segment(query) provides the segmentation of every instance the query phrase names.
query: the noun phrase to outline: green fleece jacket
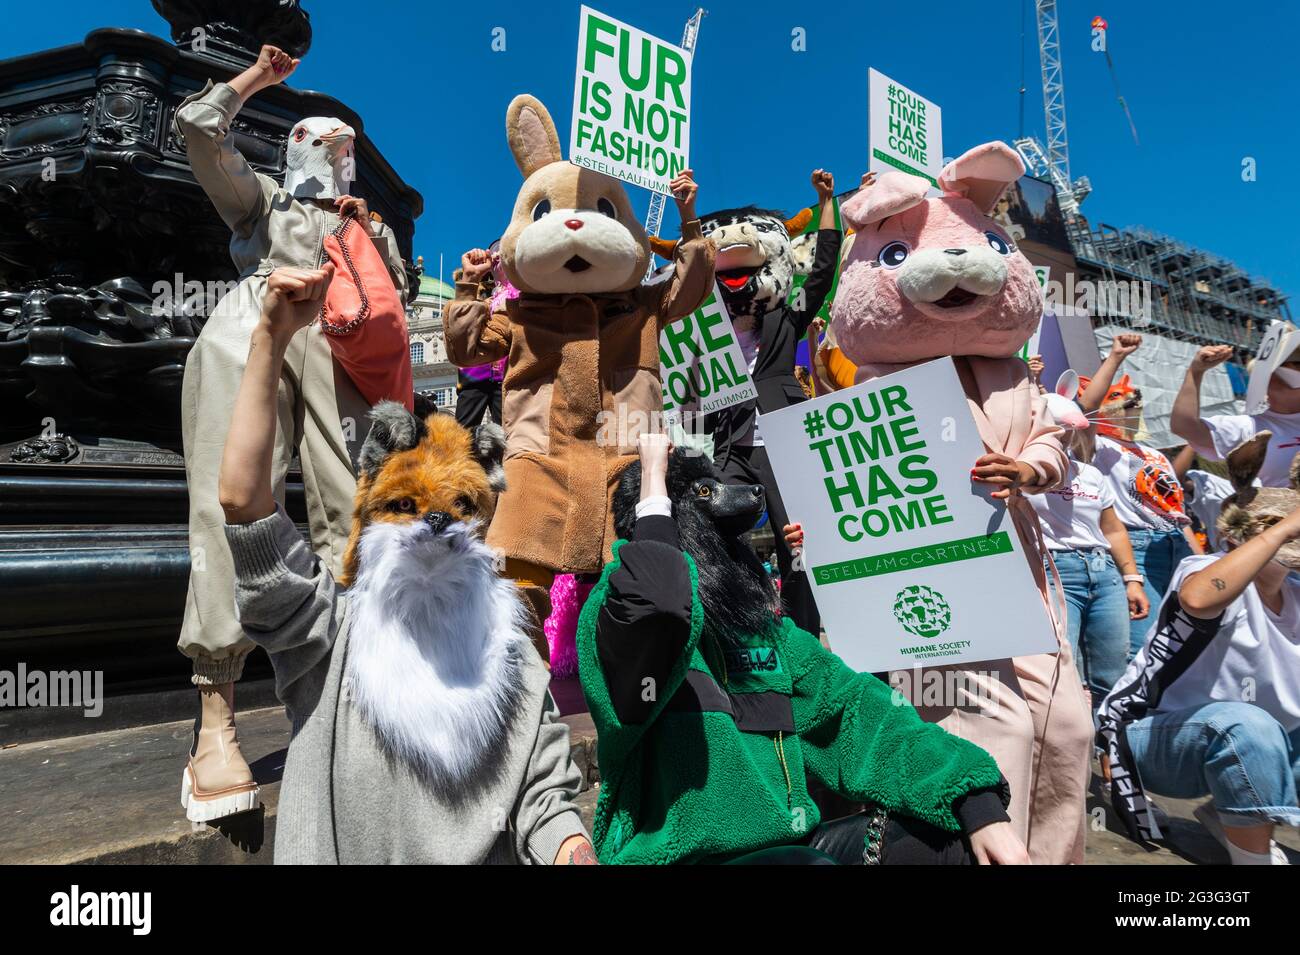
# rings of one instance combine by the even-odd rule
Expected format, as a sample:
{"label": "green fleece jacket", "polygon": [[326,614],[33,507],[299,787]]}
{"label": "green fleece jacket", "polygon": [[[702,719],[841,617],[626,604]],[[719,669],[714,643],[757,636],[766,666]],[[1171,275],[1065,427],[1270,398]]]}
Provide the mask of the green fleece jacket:
{"label": "green fleece jacket", "polygon": [[[872,803],[955,833],[964,827],[953,807],[974,790],[996,790],[1003,784],[997,764],[985,751],[921,720],[913,708],[877,677],[853,671],[785,617],[737,646],[724,647],[705,633],[696,566],[679,547],[671,517],[640,519],[634,541],[616,541],[613,558],[583,608],[577,637],[581,682],[599,736],[598,755],[602,779],[592,836],[601,863],[655,864],[724,859],[760,849],[804,841],[821,819],[806,784],[810,776],[849,800]],[[657,523],[657,533],[641,534],[648,521]]]}

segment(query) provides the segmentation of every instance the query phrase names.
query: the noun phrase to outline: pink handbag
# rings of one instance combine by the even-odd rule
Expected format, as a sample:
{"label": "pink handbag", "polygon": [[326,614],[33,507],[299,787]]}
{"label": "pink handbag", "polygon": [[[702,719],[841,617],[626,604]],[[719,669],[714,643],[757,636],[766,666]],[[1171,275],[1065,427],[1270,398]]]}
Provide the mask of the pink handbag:
{"label": "pink handbag", "polygon": [[394,400],[413,410],[413,383],[405,309],[381,253],[361,225],[350,216],[344,216],[338,227],[325,237],[324,250],[335,271],[320,312],[320,323],[335,357],[367,402],[373,405],[384,399]]}

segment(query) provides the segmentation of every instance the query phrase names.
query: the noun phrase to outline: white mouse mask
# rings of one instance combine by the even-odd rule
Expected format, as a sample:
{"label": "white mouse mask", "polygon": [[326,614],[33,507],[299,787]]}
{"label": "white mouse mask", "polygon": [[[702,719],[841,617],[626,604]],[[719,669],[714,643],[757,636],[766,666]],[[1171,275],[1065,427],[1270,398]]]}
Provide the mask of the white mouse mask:
{"label": "white mouse mask", "polygon": [[284,189],[297,199],[331,199],[351,194],[351,184],[355,177],[353,150],[355,132],[351,126],[337,118],[316,116],[302,119],[289,132]]}

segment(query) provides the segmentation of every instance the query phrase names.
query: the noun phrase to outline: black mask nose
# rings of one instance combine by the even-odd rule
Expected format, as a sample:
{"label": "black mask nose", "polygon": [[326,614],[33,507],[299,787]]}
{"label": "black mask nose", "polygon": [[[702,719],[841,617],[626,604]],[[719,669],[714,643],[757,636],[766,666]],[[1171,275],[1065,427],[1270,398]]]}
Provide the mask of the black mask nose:
{"label": "black mask nose", "polygon": [[453,516],[446,512],[437,511],[435,512],[430,512],[424,516],[424,522],[432,529],[435,534],[443,533],[454,521]]}

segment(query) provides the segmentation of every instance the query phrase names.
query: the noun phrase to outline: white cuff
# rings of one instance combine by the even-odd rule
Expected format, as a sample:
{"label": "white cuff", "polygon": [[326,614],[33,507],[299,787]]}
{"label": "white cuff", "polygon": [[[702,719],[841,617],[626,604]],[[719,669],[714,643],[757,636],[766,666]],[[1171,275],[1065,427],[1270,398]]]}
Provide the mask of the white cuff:
{"label": "white cuff", "polygon": [[655,495],[638,502],[635,507],[635,515],[637,519],[647,516],[654,515],[672,517],[671,499],[665,495]]}

